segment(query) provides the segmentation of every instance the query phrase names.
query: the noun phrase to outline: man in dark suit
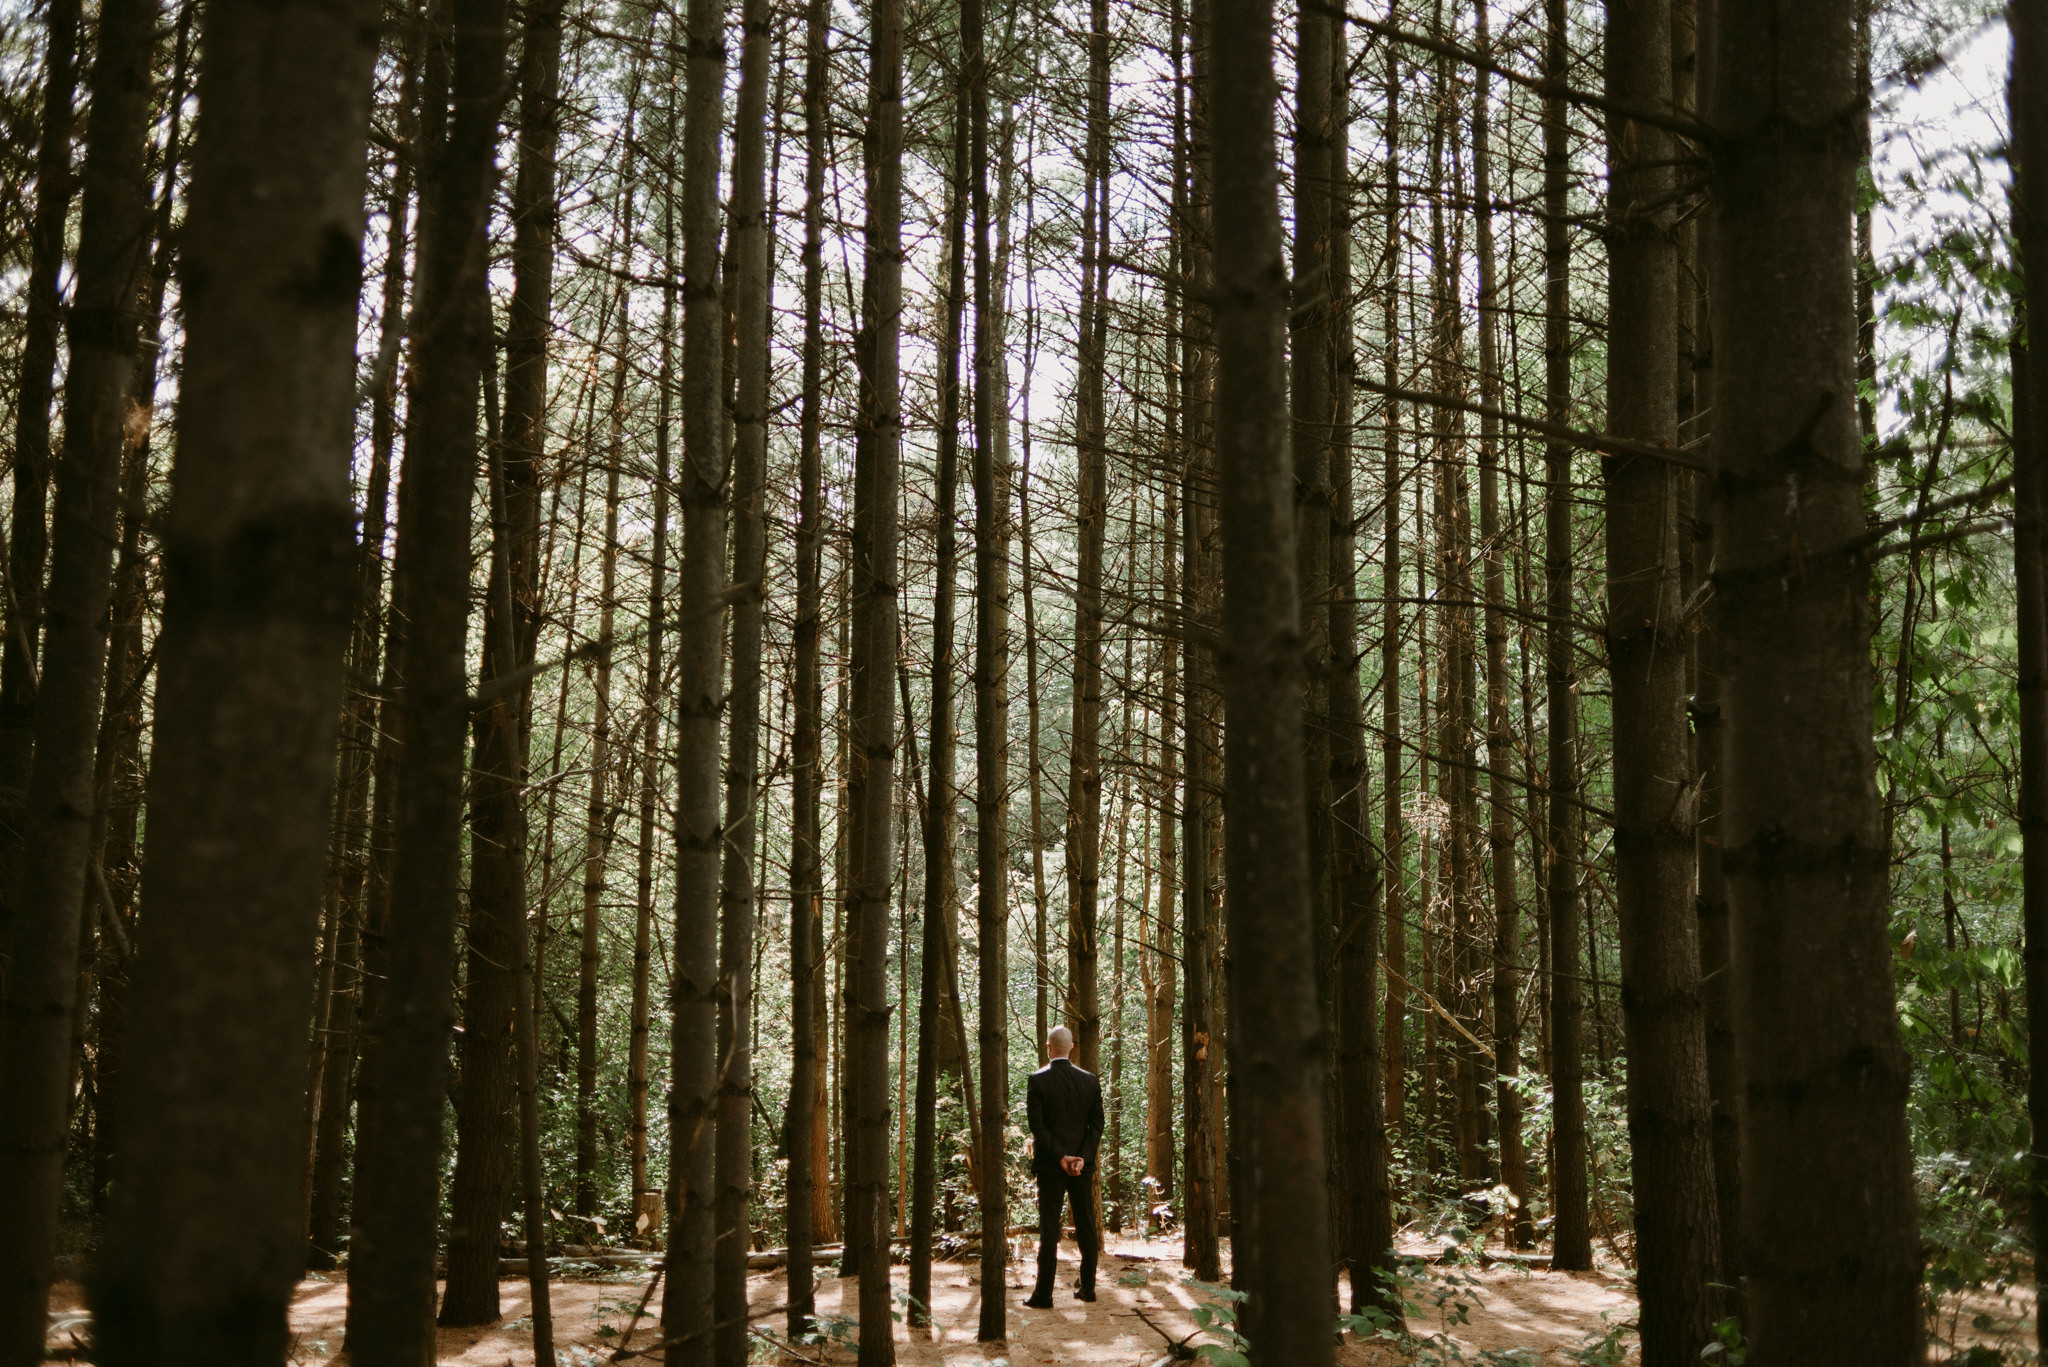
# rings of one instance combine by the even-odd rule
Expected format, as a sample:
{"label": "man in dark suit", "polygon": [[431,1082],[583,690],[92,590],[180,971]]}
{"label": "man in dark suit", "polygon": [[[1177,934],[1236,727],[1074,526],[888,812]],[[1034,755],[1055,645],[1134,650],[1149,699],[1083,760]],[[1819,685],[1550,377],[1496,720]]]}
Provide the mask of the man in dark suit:
{"label": "man in dark suit", "polygon": [[1078,1299],[1093,1303],[1099,1246],[1092,1195],[1097,1149],[1105,1127],[1101,1089],[1096,1077],[1071,1063],[1072,1035],[1064,1026],[1052,1029],[1047,1040],[1048,1065],[1028,1077],[1027,1108],[1032,1140],[1032,1163],[1038,1185],[1040,1240],[1035,1289],[1025,1306],[1051,1309],[1063,1204],[1071,1199],[1082,1262]]}

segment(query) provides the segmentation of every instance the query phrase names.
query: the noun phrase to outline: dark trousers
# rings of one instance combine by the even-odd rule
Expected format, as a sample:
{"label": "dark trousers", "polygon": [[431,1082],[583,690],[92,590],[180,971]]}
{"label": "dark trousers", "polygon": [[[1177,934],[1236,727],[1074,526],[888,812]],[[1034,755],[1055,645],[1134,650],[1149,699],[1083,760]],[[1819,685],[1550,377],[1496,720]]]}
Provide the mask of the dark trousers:
{"label": "dark trousers", "polygon": [[1092,1176],[1070,1176],[1061,1170],[1051,1174],[1037,1173],[1040,1241],[1034,1297],[1050,1297],[1057,1267],[1057,1248],[1061,1233],[1063,1204],[1071,1200],[1077,1241],[1081,1250],[1081,1288],[1093,1293],[1099,1248],[1092,1197]]}

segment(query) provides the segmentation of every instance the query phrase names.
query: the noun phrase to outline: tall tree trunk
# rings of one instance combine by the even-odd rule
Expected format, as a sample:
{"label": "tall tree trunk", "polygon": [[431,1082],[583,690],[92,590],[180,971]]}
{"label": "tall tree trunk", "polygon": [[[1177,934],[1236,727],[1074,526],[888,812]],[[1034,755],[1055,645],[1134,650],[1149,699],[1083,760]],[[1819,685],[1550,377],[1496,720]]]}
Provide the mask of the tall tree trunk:
{"label": "tall tree trunk", "polygon": [[[1382,561],[1381,718],[1383,803],[1382,856],[1384,868],[1387,980],[1384,1020],[1385,1122],[1389,1135],[1405,1131],[1407,904],[1405,896],[1406,848],[1402,810],[1400,596],[1402,581],[1401,508],[1401,406],[1392,393],[1386,394],[1382,467],[1383,530]],[[1384,139],[1387,151],[1384,203],[1383,385],[1390,391],[1400,385],[1400,312],[1402,267],[1400,201],[1400,95],[1402,80],[1399,45],[1388,43]],[[1397,13],[1398,0],[1389,0],[1390,15]]]}
{"label": "tall tree trunk", "polygon": [[1250,1331],[1258,1362],[1312,1367],[1334,1360],[1323,1140],[1324,1059],[1315,1000],[1298,989],[1314,975],[1302,730],[1303,648],[1296,597],[1293,510],[1286,447],[1285,290],[1274,135],[1273,21],[1270,0],[1214,0],[1215,325],[1218,345],[1217,456],[1224,586],[1220,675],[1227,723],[1225,881],[1231,939],[1232,1075],[1242,1110],[1231,1126],[1244,1154],[1233,1265],[1249,1293]]}
{"label": "tall tree trunk", "polygon": [[[1517,999],[1520,976],[1520,913],[1513,795],[1508,777],[1512,767],[1512,704],[1506,659],[1507,617],[1504,539],[1500,519],[1498,419],[1482,415],[1479,457],[1487,696],[1486,747],[1489,776],[1489,842],[1495,922],[1491,973],[1500,1177],[1515,1202],[1508,1241],[1512,1247],[1527,1247],[1534,1239],[1518,1096],[1514,1080],[1519,1071],[1520,1033]],[[1480,401],[1489,411],[1502,408],[1502,380],[1499,356],[1499,288],[1492,219],[1490,75],[1478,68],[1473,123],[1473,147],[1479,292]],[[1486,0],[1475,3],[1477,39],[1481,57],[1490,60],[1491,47]]]}
{"label": "tall tree trunk", "polygon": [[718,1324],[714,1360],[722,1367],[743,1367],[748,1359],[746,1259],[751,1240],[752,1136],[752,976],[761,712],[764,677],[762,599],[765,589],[765,518],[770,326],[769,245],[765,192],[770,16],[767,0],[745,0],[742,10],[743,44],[735,129],[735,167],[729,251],[736,260],[737,389],[730,510],[736,597],[730,632],[731,683],[720,936],[718,1050],[720,1072],[717,1107],[714,1315]]}
{"label": "tall tree trunk", "polygon": [[[1630,1135],[1645,1367],[1695,1362],[1717,1319],[1719,1258],[1693,880],[1695,786],[1685,708],[1687,648],[1679,572],[1678,484],[1684,473],[1668,463],[1641,457],[1606,457],[1604,464],[1607,533],[1608,653],[1613,690],[1615,839]],[[1671,137],[1647,124],[1610,113],[1608,131],[1613,188],[1610,198],[1608,426],[1616,434],[1656,444],[1675,441],[1676,254],[1670,225]],[[1671,97],[1670,0],[1633,0],[1608,4],[1607,85],[1609,97],[1641,107],[1662,107]]]}
{"label": "tall tree trunk", "polygon": [[[1180,636],[1168,633],[1160,640],[1160,764],[1157,777],[1160,826],[1158,902],[1146,964],[1147,1070],[1146,1236],[1157,1232],[1175,1201],[1173,1058],[1174,988],[1179,807],[1182,799],[1176,738],[1181,699]],[[1171,463],[1166,470],[1160,600],[1170,613],[1180,605],[1180,551],[1181,507],[1187,482],[1188,394],[1185,382],[1173,377],[1186,353],[1188,298],[1186,225],[1189,157],[1186,66],[1187,22],[1184,0],[1171,0],[1170,56],[1173,70],[1172,155],[1170,201],[1174,231],[1169,241],[1170,265],[1166,286],[1168,376],[1166,450]]]}
{"label": "tall tree trunk", "polygon": [[887,1213],[889,1110],[887,1054],[889,1014],[887,971],[896,736],[894,665],[898,648],[898,483],[902,422],[899,365],[902,301],[903,52],[901,0],[878,0],[871,13],[868,125],[864,143],[868,192],[865,203],[859,410],[856,434],[851,600],[854,619],[849,795],[851,809],[848,907],[856,938],[850,946],[853,1130],[857,1133],[847,1241],[858,1246],[860,1367],[890,1367],[894,1356]]}
{"label": "tall tree trunk", "polygon": [[510,680],[533,660],[536,643],[541,461],[544,453],[556,213],[557,94],[563,0],[548,0],[527,13],[519,71],[519,164],[512,199],[514,293],[507,322],[504,438],[496,458],[502,522],[492,543],[491,583],[505,579],[507,592],[485,595],[481,687],[495,693],[473,718],[470,900],[455,1168],[452,1186],[446,1286],[439,1318],[443,1325],[486,1324],[497,1320],[500,1227],[513,1177],[509,1144],[516,1090],[515,959],[524,958],[526,891],[525,786],[532,699],[531,682]]}
{"label": "tall tree trunk", "polygon": [[[1725,792],[1721,831],[1732,923],[1737,1048],[1743,1084],[1741,1205],[1749,1339],[1756,1362],[1835,1361],[1887,1364],[1920,1360],[1919,1262],[1906,1105],[1910,1077],[1895,1012],[1872,724],[1867,562],[1855,547],[1864,526],[1864,455],[1856,424],[1852,220],[1865,109],[1854,79],[1855,0],[1812,0],[1792,21],[1765,0],[1722,0],[1716,45],[1721,54],[1711,106],[1726,140],[1717,150],[1714,282],[1716,515],[1715,621],[1724,648]],[[1812,688],[1786,688],[1799,677],[1828,681]]]}
{"label": "tall tree trunk", "polygon": [[[1007,266],[1007,240],[1001,261],[990,260],[988,170],[988,69],[982,0],[963,0],[961,13],[968,100],[975,335],[973,358],[973,480],[975,499],[976,646],[973,675],[976,745],[977,934],[979,959],[978,1060],[982,1078],[979,1171],[982,1297],[976,1339],[986,1342],[1005,1338],[1008,1207],[1007,1118],[1009,982],[1009,823],[1010,517],[1007,448],[1007,388],[1003,342],[1004,280],[997,268]],[[1002,217],[1007,223],[1011,125],[1003,124]],[[1028,583],[1029,540],[1025,544]]]}
{"label": "tall tree trunk", "polygon": [[[537,1367],[555,1367],[547,1255],[547,1212],[541,1156],[537,1093],[537,1045],[525,930],[525,886],[523,876],[512,881],[508,920],[512,931],[498,947],[509,961],[503,968],[511,1004],[511,1054],[516,1073],[519,1108],[518,1138],[524,1190],[530,1311]],[[494,544],[486,600],[500,621],[521,627],[514,591],[515,519],[508,500],[505,448],[496,418],[495,356],[484,372],[488,504]],[[515,679],[519,640],[515,630],[499,634],[492,668],[497,679]],[[524,805],[517,807],[508,842],[524,850]],[[495,1209],[487,1217],[494,1246],[500,1221]],[[477,306],[487,311],[490,299],[478,279]],[[503,774],[488,776],[508,785],[513,779]],[[493,1136],[502,1145],[502,1133]]]}
{"label": "tall tree trunk", "polygon": [[41,634],[44,626],[43,583],[49,549],[47,491],[50,475],[50,414],[63,314],[59,286],[74,187],[72,160],[81,0],[50,0],[44,18],[44,89],[35,167],[36,197],[29,233],[29,269],[16,407],[5,603],[0,611],[0,994],[6,990],[24,834],[22,825],[33,746]]}
{"label": "tall tree trunk", "polygon": [[722,839],[719,794],[722,604],[726,592],[727,450],[721,434],[724,318],[718,278],[720,147],[727,14],[721,0],[690,0],[686,19],[688,52],[683,141],[684,304],[683,461],[678,496],[684,526],[677,627],[678,698],[675,911],[671,981],[671,1090],[669,1104],[668,1256],[662,1315],[668,1367],[700,1367],[713,1361],[715,1139],[712,1130],[720,1070],[716,1050],[719,880]]}
{"label": "tall tree trunk", "polygon": [[364,1089],[351,1247],[348,1341],[362,1359],[406,1363],[430,1360],[434,1349],[435,1234],[452,1009],[453,943],[462,872],[463,738],[468,722],[466,671],[472,493],[476,472],[479,387],[491,340],[480,296],[499,113],[505,90],[506,8],[503,0],[455,0],[451,112],[444,148],[427,139],[414,350],[417,377],[401,488],[394,609],[407,623],[396,667],[404,685],[399,724],[405,747],[398,775],[384,982],[365,1036]]}
{"label": "tall tree trunk", "polygon": [[1377,998],[1378,952],[1385,877],[1370,835],[1370,773],[1365,746],[1357,619],[1356,512],[1353,492],[1354,386],[1356,365],[1350,202],[1348,41],[1339,22],[1321,79],[1328,81],[1332,103],[1329,351],[1331,359],[1330,518],[1329,650],[1332,662],[1332,884],[1338,968],[1336,1027],[1339,1041],[1338,1154],[1344,1203],[1340,1242],[1355,1311],[1369,1305],[1395,1309],[1379,1274],[1387,1269],[1393,1240]]}
{"label": "tall tree trunk", "polygon": [[817,1023],[823,1006],[815,987],[819,965],[814,953],[821,929],[822,895],[819,802],[822,780],[822,680],[820,666],[822,525],[823,225],[827,123],[828,0],[808,0],[806,8],[805,127],[805,193],[803,261],[804,326],[799,429],[799,520],[796,533],[795,734],[793,742],[790,957],[793,1057],[786,1125],[789,1158],[786,1244],[788,1248],[788,1332],[792,1338],[808,1330],[813,1304],[811,1253],[815,1191],[828,1185],[813,1158],[819,1127],[815,1098],[821,1094]]}
{"label": "tall tree trunk", "polygon": [[[1735,1052],[1730,930],[1720,821],[1724,800],[1724,735],[1721,697],[1722,645],[1710,620],[1695,636],[1695,683],[1690,706],[1700,793],[1697,826],[1697,915],[1701,962],[1702,1004],[1712,1116],[1712,1141],[1721,1256],[1719,1281],[1731,1288],[1742,1287],[1739,1145],[1740,1081]],[[1714,354],[1707,287],[1715,249],[1715,207],[1710,201],[1697,217],[1696,282],[1680,282],[1695,289],[1696,346],[1692,364],[1694,423],[1692,438],[1710,435],[1715,396]],[[1693,0],[1695,101],[1713,117],[1708,102],[1714,89],[1718,0]],[[1693,530],[1696,566],[1711,566],[1713,543],[1712,511],[1700,507]],[[1734,1290],[1727,1311],[1740,1310]]]}
{"label": "tall tree trunk", "polygon": [[[649,1039],[656,877],[657,808],[666,808],[667,767],[661,761],[667,699],[663,649],[666,626],[669,519],[671,408],[674,382],[677,255],[674,180],[661,177],[663,275],[669,283],[663,290],[654,442],[653,523],[642,696],[643,721],[636,885],[636,913],[628,1059],[629,1151],[636,1236],[652,1244],[661,1213],[642,1206],[648,1196],[648,1138]],[[663,147],[676,146],[675,99],[664,100]]]}
{"label": "tall tree trunk", "polygon": [[[929,786],[924,829],[923,927],[919,997],[909,1267],[910,1323],[928,1326],[936,1175],[936,1115],[939,1060],[941,1017],[942,972],[951,944],[954,893],[955,727],[955,605],[961,332],[966,289],[966,225],[970,119],[964,69],[955,93],[950,186],[946,216],[947,269],[938,381],[936,565],[933,600],[928,752]],[[963,20],[962,49],[973,40]]]}
{"label": "tall tree trunk", "polygon": [[[2048,1001],[2048,580],[2044,557],[2044,525],[2048,525],[2048,481],[2043,478],[2048,435],[2037,349],[2025,342],[2013,347],[2015,528],[2014,555],[2018,612],[2023,949],[2029,1002]],[[2023,2],[2006,7],[2013,40],[2009,101],[2014,173],[2012,212],[2022,276],[2021,319],[2024,336],[2031,337],[2031,320],[2048,316],[2048,17]],[[2029,1146],[2027,1163],[2034,1184],[2027,1217],[2036,1248],[2034,1279],[2038,1293],[2048,1261],[2048,1185],[2048,1147],[2037,1137]],[[2028,1100],[2033,1135],[2048,1129],[2048,1069],[2030,1070]],[[2048,1011],[2029,1013],[2029,1045],[2048,1058]],[[1950,831],[1945,823],[1941,830],[1944,895],[1949,906]],[[2036,1309],[2036,1344],[2048,1344],[2048,1316]]]}
{"label": "tall tree trunk", "polygon": [[[602,910],[614,818],[610,775],[614,763],[612,693],[613,641],[618,605],[617,581],[622,464],[625,458],[624,413],[630,327],[630,296],[622,280],[615,301],[618,353],[614,360],[606,467],[603,540],[599,557],[599,613],[592,676],[593,711],[584,829],[577,986],[574,1187],[575,1214],[587,1221],[596,1215],[598,1204],[598,990],[603,959]],[[632,240],[632,159],[629,151],[619,193],[625,203],[620,258],[626,260]]]}
{"label": "tall tree trunk", "polygon": [[[1330,461],[1333,431],[1332,226],[1331,86],[1327,78],[1333,46],[1331,13],[1314,5],[1297,6],[1293,171],[1292,300],[1287,322],[1291,368],[1291,435],[1299,628],[1304,647],[1303,737],[1310,925],[1326,1079],[1334,1086],[1338,1077],[1336,1013],[1338,989],[1331,856],[1336,820],[1331,741],[1332,663],[1330,607],[1333,510]],[[1339,1216],[1330,1224],[1339,1241],[1330,1252],[1341,1259],[1346,1200],[1335,1146],[1343,1115],[1334,1089],[1325,1099],[1326,1170],[1339,1179],[1330,1199]]]}
{"label": "tall tree trunk", "polygon": [[[307,1076],[312,950],[319,911],[344,657],[357,564],[349,470],[363,181],[377,26],[371,6],[246,5],[229,1],[209,10],[199,98],[210,112],[197,149],[181,241],[186,287],[178,453],[163,547],[168,572],[150,785],[145,920],[133,991],[117,1188],[93,1293],[98,1350],[109,1363],[278,1361],[288,1348],[286,1310],[301,1268],[305,1098],[291,1081]],[[147,130],[149,61],[157,17],[153,6],[102,10],[101,61],[132,87],[96,100],[94,146],[119,144],[97,132],[131,98],[136,142]],[[132,220],[111,225],[119,252],[135,251],[143,237]],[[109,61],[123,50],[138,54],[136,68]]]}
{"label": "tall tree trunk", "polygon": [[1039,674],[1033,564],[1035,556],[1030,497],[1030,432],[1027,415],[1024,456],[1020,476],[1020,535],[1025,644],[1027,733],[1027,772],[1029,835],[1032,866],[1035,1005],[1033,1059],[1048,1034],[1051,1023],[1048,1002],[1051,970],[1047,944],[1048,899],[1044,868],[1044,835],[1042,801],[1043,767],[1041,763]]}
{"label": "tall tree trunk", "polygon": [[[150,436],[162,359],[165,301],[176,252],[171,213],[186,154],[182,105],[189,94],[196,4],[188,0],[179,9],[160,167],[161,187],[156,200],[152,263],[141,320],[132,399],[137,410],[124,455],[120,543],[116,561],[107,670],[106,704],[95,778],[97,800],[89,876],[100,882],[87,899],[121,931],[101,938],[94,1065],[95,1084],[104,1098],[116,1096],[124,1066],[127,1004],[140,867],[137,852],[144,781],[144,680],[151,666],[143,643],[152,568],[144,541],[154,485]],[[110,1104],[93,1132],[92,1211],[103,1221],[112,1188],[116,1142]]]}
{"label": "tall tree trunk", "polygon": [[[342,800],[347,804],[338,902],[341,919],[334,996],[323,1057],[307,1222],[307,1267],[318,1270],[335,1267],[345,1229],[342,1210],[345,1136],[353,1107],[358,1045],[356,1028],[363,999],[362,935],[371,887],[372,792],[381,748],[377,713],[392,704],[379,697],[378,675],[385,666],[383,594],[386,578],[385,543],[389,529],[392,459],[396,439],[399,348],[405,332],[413,167],[409,156],[394,156],[386,206],[387,240],[379,324],[378,370],[371,396],[371,460],[364,504],[355,634],[350,643],[348,711],[344,717]],[[424,5],[415,4],[406,15],[394,122],[401,141],[410,144],[415,133]],[[159,212],[168,215],[168,197]]]}
{"label": "tall tree trunk", "polygon": [[[1184,1009],[1182,1035],[1184,1131],[1185,1258],[1199,1280],[1221,1280],[1217,1062],[1221,1056],[1212,965],[1217,906],[1213,833],[1221,796],[1214,651],[1190,647],[1184,674],[1185,773],[1182,812]],[[1217,616],[1214,543],[1216,534],[1213,295],[1210,277],[1211,163],[1199,150],[1210,138],[1211,0],[1195,0],[1191,8],[1188,122],[1190,153],[1186,213],[1179,218],[1185,243],[1186,297],[1198,301],[1187,313],[1182,362],[1183,406],[1187,434],[1184,457],[1182,619],[1191,628],[1209,628]]]}
{"label": "tall tree trunk", "polygon": [[19,821],[18,882],[13,886],[12,949],[0,1026],[0,1220],[10,1235],[0,1242],[0,1351],[10,1363],[41,1357],[69,1131],[74,1027],[80,1004],[81,931],[92,851],[94,763],[107,661],[106,628],[125,450],[142,433],[130,431],[144,268],[149,259],[151,188],[145,164],[151,118],[158,15],[155,0],[108,0],[100,15],[83,174],[79,246],[67,327],[70,362],[64,388],[64,441],[57,463],[46,635],[33,717],[33,749]]}
{"label": "tall tree trunk", "polygon": [[[1573,610],[1572,447],[1559,439],[1546,443],[1545,555],[1547,771],[1551,796],[1547,810],[1544,875],[1551,933],[1551,1025],[1553,1266],[1561,1270],[1591,1270],[1581,1029],[1580,870],[1576,685],[1571,619]],[[1545,408],[1548,422],[1568,423],[1571,407],[1570,226],[1566,218],[1570,152],[1565,101],[1558,95],[1546,95],[1543,110],[1545,237]],[[1566,0],[1545,0],[1546,30],[1545,69],[1548,80],[1562,82],[1568,67]]]}
{"label": "tall tree trunk", "polygon": [[1107,0],[1090,0],[1090,28],[1087,42],[1082,251],[1075,411],[1077,468],[1076,547],[1073,673],[1066,824],[1066,866],[1068,878],[1068,988],[1065,1014],[1075,1029],[1075,1064],[1090,1073],[1100,1072],[1101,1013],[1098,982],[1098,941],[1101,827],[1102,587],[1106,507],[1106,433],[1103,390],[1106,355],[1106,307],[1109,157]]}
{"label": "tall tree trunk", "polygon": [[[1450,917],[1449,940],[1438,981],[1448,981],[1449,1009],[1460,1027],[1449,1044],[1458,1176],[1467,1188],[1486,1181],[1479,1057],[1471,1042],[1479,1022],[1478,961],[1475,942],[1478,898],[1475,669],[1470,494],[1462,411],[1438,404],[1431,425],[1437,581],[1441,599],[1437,640],[1441,654],[1436,722],[1438,792],[1447,809],[1440,840]],[[1432,387],[1438,394],[1456,394],[1463,390],[1463,222],[1448,224],[1445,213],[1446,186],[1460,186],[1458,130],[1462,95],[1446,55],[1440,55],[1435,70],[1435,114],[1430,140],[1432,288],[1430,322]],[[1443,36],[1442,2],[1432,9],[1431,33]]]}

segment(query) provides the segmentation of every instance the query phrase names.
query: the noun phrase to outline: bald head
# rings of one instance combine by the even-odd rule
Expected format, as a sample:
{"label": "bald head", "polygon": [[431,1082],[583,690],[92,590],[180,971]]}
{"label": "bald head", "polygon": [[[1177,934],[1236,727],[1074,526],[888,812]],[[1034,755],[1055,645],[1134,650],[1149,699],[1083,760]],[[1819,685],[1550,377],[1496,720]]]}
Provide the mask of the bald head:
{"label": "bald head", "polygon": [[1053,1059],[1069,1057],[1074,1043],[1072,1032],[1066,1026],[1056,1026],[1047,1035],[1046,1046],[1048,1057]]}

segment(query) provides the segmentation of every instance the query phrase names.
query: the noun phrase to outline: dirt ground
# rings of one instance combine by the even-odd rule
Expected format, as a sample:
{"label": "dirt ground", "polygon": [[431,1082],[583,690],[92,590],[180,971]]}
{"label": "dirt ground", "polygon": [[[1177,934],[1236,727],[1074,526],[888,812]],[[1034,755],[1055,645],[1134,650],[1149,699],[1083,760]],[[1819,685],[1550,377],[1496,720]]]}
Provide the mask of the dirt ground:
{"label": "dirt ground", "polygon": [[[954,1367],[961,1364],[1114,1364],[1118,1367],[1149,1367],[1169,1352],[1168,1338],[1202,1344],[1193,1313],[1205,1298],[1180,1266],[1180,1241],[1111,1238],[1102,1258],[1095,1304],[1074,1299],[1079,1251],[1064,1243],[1055,1310],[1022,1308],[1032,1271],[1031,1250],[1011,1266],[1004,1293],[1010,1300],[1008,1343],[985,1345],[975,1343],[981,1296],[977,1266],[959,1263],[934,1264],[934,1329],[914,1331],[898,1324],[899,1361],[910,1367]],[[1634,1304],[1625,1279],[1610,1272],[1573,1274],[1494,1266],[1460,1273],[1475,1285],[1423,1282],[1417,1299],[1427,1306],[1436,1289],[1451,1290],[1469,1308],[1469,1323],[1443,1323],[1435,1313],[1410,1319],[1417,1334],[1447,1332],[1468,1355],[1484,1349],[1525,1348],[1542,1364],[1567,1364],[1559,1349],[1578,1346],[1601,1328],[1603,1313],[1616,1323],[1632,1316]],[[621,1274],[617,1280],[554,1282],[551,1291],[558,1359],[563,1367],[596,1367],[617,1350],[647,1283],[646,1276]],[[534,1360],[529,1300],[525,1280],[508,1278],[501,1285],[502,1319],[494,1326],[440,1331],[438,1361],[463,1367],[530,1367]],[[293,1307],[294,1363],[301,1367],[343,1367],[342,1334],[347,1288],[337,1273],[332,1280],[312,1276],[301,1285]],[[853,1353],[833,1343],[797,1345],[785,1355],[776,1351],[784,1325],[785,1278],[780,1271],[753,1274],[749,1296],[759,1317],[756,1362],[850,1364]],[[858,1281],[831,1276],[829,1263],[820,1267],[816,1314],[825,1323],[855,1314]],[[52,1348],[72,1347],[71,1332],[85,1336],[79,1289],[62,1283],[52,1298],[53,1309],[73,1314],[53,1324]],[[1353,1344],[1340,1351],[1342,1367],[1390,1367],[1405,1360],[1386,1345]],[[658,1326],[643,1318],[628,1346],[645,1349],[659,1341]],[[894,1270],[900,1299],[903,1269]]]}
{"label": "dirt ground", "polygon": [[[898,1359],[908,1367],[1023,1367],[1040,1364],[1112,1364],[1116,1367],[1152,1367],[1168,1354],[1171,1341],[1201,1345],[1194,1312],[1206,1298],[1181,1267],[1179,1241],[1111,1238],[1102,1259],[1096,1304],[1082,1304],[1071,1293],[1078,1274],[1078,1250],[1065,1243],[1055,1310],[1022,1308],[1032,1271],[1030,1247],[1011,1266],[1004,1291],[1010,1302],[1008,1342],[981,1346],[974,1341],[980,1307],[979,1266],[945,1261],[934,1265],[934,1329],[914,1331],[897,1324]],[[1468,1360],[1486,1351],[1523,1350],[1529,1363],[1567,1367],[1567,1353],[1634,1318],[1632,1287],[1620,1266],[1605,1262],[1593,1273],[1560,1273],[1503,1265],[1467,1269],[1420,1268],[1410,1296],[1425,1309],[1407,1324],[1417,1336],[1445,1335]],[[560,1367],[600,1367],[618,1351],[649,1280],[643,1273],[620,1273],[607,1280],[576,1279],[550,1284]],[[850,1321],[858,1301],[858,1281],[835,1278],[826,1262],[818,1268],[817,1315],[829,1329],[837,1319],[844,1343],[784,1345],[786,1282],[781,1271],[753,1274],[749,1294],[757,1315],[754,1361],[788,1367],[844,1367],[852,1362]],[[1970,1344],[2008,1350],[2029,1345],[2033,1297],[2020,1289],[1985,1290],[1951,1299],[1933,1329],[1929,1358],[1942,1362]],[[501,1283],[501,1321],[486,1327],[439,1331],[438,1361],[460,1367],[531,1367],[534,1357],[530,1305],[523,1277]],[[339,1273],[302,1282],[292,1310],[294,1367],[348,1367],[341,1343],[347,1286]],[[75,1353],[90,1329],[79,1286],[62,1282],[53,1290],[51,1349]],[[1393,1367],[1411,1360],[1387,1344],[1347,1342],[1338,1355],[1340,1367]],[[643,1318],[625,1346],[646,1350],[659,1342],[658,1325]],[[1632,1334],[1621,1337],[1636,1362]],[[903,1270],[894,1272],[900,1304]]]}

